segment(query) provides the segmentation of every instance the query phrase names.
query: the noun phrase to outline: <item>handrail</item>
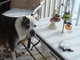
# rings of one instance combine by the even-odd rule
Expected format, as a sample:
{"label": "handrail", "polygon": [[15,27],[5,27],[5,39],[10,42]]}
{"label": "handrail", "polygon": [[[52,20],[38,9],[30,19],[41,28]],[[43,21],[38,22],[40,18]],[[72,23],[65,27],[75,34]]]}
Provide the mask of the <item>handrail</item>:
{"label": "handrail", "polygon": [[40,4],[33,12],[31,15],[33,15],[44,5],[46,0],[43,0]]}

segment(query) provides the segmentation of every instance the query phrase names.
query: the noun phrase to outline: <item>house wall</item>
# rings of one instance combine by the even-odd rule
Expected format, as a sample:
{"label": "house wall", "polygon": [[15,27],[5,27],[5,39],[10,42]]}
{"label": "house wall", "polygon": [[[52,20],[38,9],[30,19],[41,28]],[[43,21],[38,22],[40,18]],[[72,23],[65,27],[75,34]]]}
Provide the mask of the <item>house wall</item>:
{"label": "house wall", "polygon": [[22,8],[29,9],[34,9],[39,5],[40,1],[41,0],[11,0],[11,4],[10,8],[21,8],[24,9]]}

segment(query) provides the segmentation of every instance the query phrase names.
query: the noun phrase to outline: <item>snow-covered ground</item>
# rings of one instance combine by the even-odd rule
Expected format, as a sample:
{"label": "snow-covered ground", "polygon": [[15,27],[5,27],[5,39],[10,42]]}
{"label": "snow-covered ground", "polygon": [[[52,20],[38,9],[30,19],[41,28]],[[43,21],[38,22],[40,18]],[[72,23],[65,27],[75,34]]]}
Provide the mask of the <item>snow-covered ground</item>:
{"label": "snow-covered ground", "polygon": [[[26,54],[23,54],[19,57],[16,59],[21,60],[34,60],[30,55],[25,48],[20,45],[21,47],[21,49],[20,50]],[[35,46],[39,49],[40,53],[41,51],[42,53],[47,59],[48,60],[55,60],[55,58],[51,56],[51,54],[50,53],[46,54],[43,53],[41,47],[41,43],[40,43],[37,45]],[[44,60],[44,58],[39,54],[35,48],[32,49],[34,50],[31,50],[29,49],[32,54],[33,54],[36,59],[37,60]],[[35,43],[38,41],[34,38],[33,37],[31,41],[35,44]],[[13,60],[11,58],[7,58],[1,57],[5,59],[3,60]],[[5,55],[4,53],[2,56]],[[10,55],[9,53],[8,55]],[[31,46],[32,46],[32,45],[31,44]],[[6,55],[7,55],[7,54],[6,53]]]}

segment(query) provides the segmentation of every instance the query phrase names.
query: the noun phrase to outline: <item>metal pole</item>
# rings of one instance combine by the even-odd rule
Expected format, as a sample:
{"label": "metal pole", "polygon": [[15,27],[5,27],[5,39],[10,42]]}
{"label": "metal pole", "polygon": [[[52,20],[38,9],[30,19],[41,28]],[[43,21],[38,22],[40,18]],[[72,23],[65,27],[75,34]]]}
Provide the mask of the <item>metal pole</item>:
{"label": "metal pole", "polygon": [[[35,48],[45,60],[47,60],[43,55],[37,48],[37,47],[34,46]],[[33,45],[34,45],[32,42],[30,43]]]}
{"label": "metal pole", "polygon": [[[67,10],[67,4],[69,0],[66,0],[65,4],[66,3],[64,11],[66,12]],[[62,30],[62,34],[64,31],[64,27],[65,21],[64,19]]]}
{"label": "metal pole", "polygon": [[28,49],[24,44],[22,41],[20,41],[21,43],[29,53],[33,58],[35,60],[36,60],[36,59]]}
{"label": "metal pole", "polygon": [[27,47],[30,48],[31,37],[29,38],[28,39],[28,43]]}

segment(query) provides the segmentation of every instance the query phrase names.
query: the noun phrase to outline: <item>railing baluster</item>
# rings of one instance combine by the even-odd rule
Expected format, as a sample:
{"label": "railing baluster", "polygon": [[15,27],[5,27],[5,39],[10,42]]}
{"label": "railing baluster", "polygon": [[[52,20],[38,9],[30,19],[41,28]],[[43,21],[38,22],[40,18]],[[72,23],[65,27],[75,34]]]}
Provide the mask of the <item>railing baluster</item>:
{"label": "railing baluster", "polygon": [[[53,13],[56,9],[57,11],[57,13],[61,15],[62,17],[62,15],[67,9],[66,4],[67,0],[46,0],[46,2],[44,6],[42,7],[41,12],[41,18],[52,16]],[[71,16],[73,12],[74,7],[73,9],[74,5],[74,1],[76,0],[73,0],[73,2],[71,1],[69,2],[72,2],[70,10],[71,12]],[[64,6],[59,6],[62,4],[64,4]],[[59,9],[59,7],[60,7],[60,8]]]}
{"label": "railing baluster", "polygon": [[79,6],[78,13],[76,23],[75,25],[77,26],[79,22],[80,18],[80,3]]}

